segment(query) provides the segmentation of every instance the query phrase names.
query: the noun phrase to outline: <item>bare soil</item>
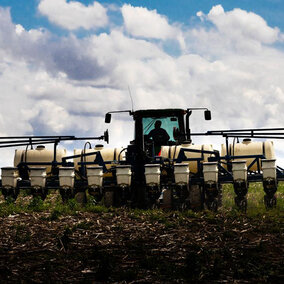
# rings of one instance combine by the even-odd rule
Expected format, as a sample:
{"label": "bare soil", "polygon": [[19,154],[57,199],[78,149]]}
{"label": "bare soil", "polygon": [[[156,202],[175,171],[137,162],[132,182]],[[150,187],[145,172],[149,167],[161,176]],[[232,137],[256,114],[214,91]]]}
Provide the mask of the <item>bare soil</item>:
{"label": "bare soil", "polygon": [[212,216],[205,214],[195,215],[175,213],[160,213],[138,212],[121,209],[117,209],[112,212],[100,213],[77,212],[74,216],[61,216],[54,218],[47,212],[31,213],[23,213],[0,218],[0,283],[14,282],[27,283],[74,283],[78,282],[91,283],[189,283],[284,283],[284,231],[283,220],[273,221],[262,217],[253,219],[243,216],[237,218],[225,216],[221,214]]}

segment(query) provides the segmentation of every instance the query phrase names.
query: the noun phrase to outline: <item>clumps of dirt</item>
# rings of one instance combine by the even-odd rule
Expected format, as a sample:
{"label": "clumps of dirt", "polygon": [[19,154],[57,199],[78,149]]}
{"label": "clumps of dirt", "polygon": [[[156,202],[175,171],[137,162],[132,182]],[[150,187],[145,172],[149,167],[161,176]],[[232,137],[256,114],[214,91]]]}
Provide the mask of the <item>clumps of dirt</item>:
{"label": "clumps of dirt", "polygon": [[219,215],[198,214],[164,213],[160,211],[135,211],[119,209],[113,211],[93,213],[87,212],[78,212],[71,216],[61,216],[54,218],[48,212],[28,213],[23,213],[0,218],[0,282],[32,282],[39,283],[46,282],[50,283],[57,282],[106,282],[159,283],[188,282],[217,283],[221,282],[236,283],[255,283],[264,282],[277,283],[284,282],[284,246],[283,241],[284,237],[283,222],[260,218],[253,219],[243,216],[238,219]]}

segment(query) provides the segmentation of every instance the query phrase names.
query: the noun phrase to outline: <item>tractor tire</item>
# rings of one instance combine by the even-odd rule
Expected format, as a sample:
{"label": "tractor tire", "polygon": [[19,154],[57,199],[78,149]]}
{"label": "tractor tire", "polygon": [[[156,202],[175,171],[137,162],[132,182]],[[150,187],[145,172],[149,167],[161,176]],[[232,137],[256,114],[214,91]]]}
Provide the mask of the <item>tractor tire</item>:
{"label": "tractor tire", "polygon": [[196,211],[202,210],[203,208],[203,199],[202,186],[198,185],[191,185],[190,188],[189,193],[190,209]]}

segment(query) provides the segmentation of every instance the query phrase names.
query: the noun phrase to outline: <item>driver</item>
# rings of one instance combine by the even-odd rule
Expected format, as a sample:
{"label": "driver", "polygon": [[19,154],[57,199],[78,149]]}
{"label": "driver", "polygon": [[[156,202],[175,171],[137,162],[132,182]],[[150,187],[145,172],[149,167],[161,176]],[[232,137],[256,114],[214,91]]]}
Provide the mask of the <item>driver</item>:
{"label": "driver", "polygon": [[161,128],[162,122],[159,120],[158,119],[155,123],[155,128],[151,130],[149,134],[148,135],[147,134],[148,138],[152,138],[154,142],[154,145],[157,146],[167,145],[168,141],[169,141],[170,137],[165,129]]}

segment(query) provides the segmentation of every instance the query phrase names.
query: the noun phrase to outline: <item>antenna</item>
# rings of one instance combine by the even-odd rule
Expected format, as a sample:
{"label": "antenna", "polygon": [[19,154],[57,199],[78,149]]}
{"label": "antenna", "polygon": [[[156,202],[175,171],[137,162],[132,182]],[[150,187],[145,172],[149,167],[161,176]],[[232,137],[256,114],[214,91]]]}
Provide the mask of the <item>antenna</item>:
{"label": "antenna", "polygon": [[134,106],[131,92],[129,85],[128,84],[128,89],[131,101],[132,107],[132,113],[134,110]]}

